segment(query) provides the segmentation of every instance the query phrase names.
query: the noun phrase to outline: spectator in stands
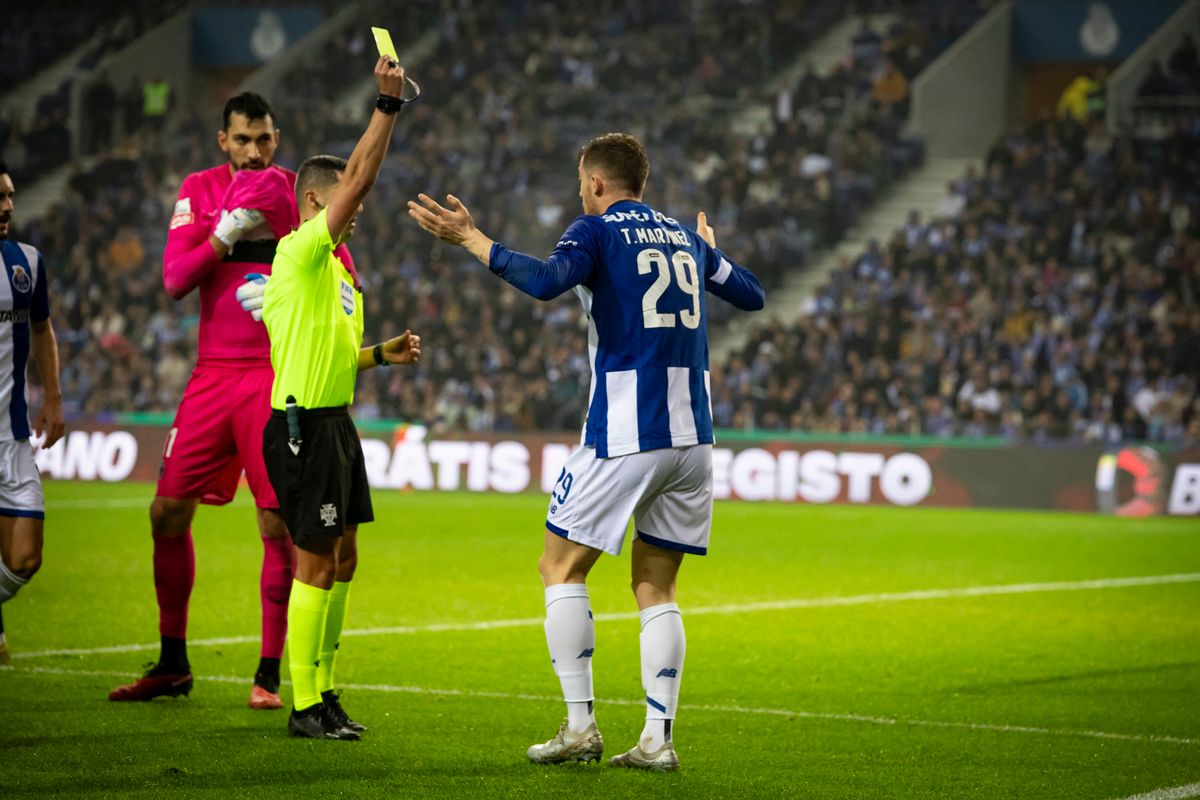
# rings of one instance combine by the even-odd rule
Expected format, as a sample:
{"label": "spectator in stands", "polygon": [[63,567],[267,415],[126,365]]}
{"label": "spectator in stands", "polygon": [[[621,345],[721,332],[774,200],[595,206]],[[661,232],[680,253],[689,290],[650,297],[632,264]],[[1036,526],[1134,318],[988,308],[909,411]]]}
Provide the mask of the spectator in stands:
{"label": "spectator in stands", "polygon": [[104,70],[98,72],[84,90],[82,98],[82,152],[86,155],[106,153],[111,149],[117,108],[117,91]]}
{"label": "spectator in stands", "polygon": [[941,221],[953,221],[960,218],[966,206],[966,198],[959,190],[956,182],[952,181],[947,185],[946,195],[939,201],[934,214],[934,219]]}
{"label": "spectator in stands", "polygon": [[882,67],[874,81],[872,91],[872,97],[884,112],[903,116],[907,116],[907,104],[909,88],[907,79],[897,68],[894,62],[890,59],[884,58]]}
{"label": "spectator in stands", "polygon": [[1108,68],[1100,64],[1096,69],[1086,97],[1086,107],[1089,118],[1094,119],[1103,119],[1107,108],[1107,88]]}
{"label": "spectator in stands", "polygon": [[1094,82],[1089,75],[1079,75],[1066,87],[1060,96],[1056,106],[1056,115],[1060,118],[1069,118],[1079,121],[1085,121],[1088,116],[1088,99],[1094,90]]}
{"label": "spectator in stands", "polygon": [[[871,77],[879,56],[860,68],[840,67],[825,76],[812,70],[796,79],[790,104],[773,117],[764,100],[768,130],[746,138],[715,122],[726,108],[748,110],[740,95],[767,81],[773,61],[744,56],[748,52],[786,57],[841,11],[839,1],[807,0],[802,6],[747,0],[766,15],[698,15],[687,2],[615,6],[608,29],[593,33],[584,13],[478,2],[446,14],[438,1],[405,3],[392,32],[399,43],[436,30],[422,85],[449,103],[407,107],[406,142],[384,166],[383,203],[359,220],[372,234],[355,247],[367,282],[407,288],[404,292],[367,291],[368,319],[405,318],[440,342],[436,353],[402,384],[381,372],[361,387],[368,414],[421,420],[456,430],[577,428],[591,377],[585,360],[570,355],[585,351],[577,304],[568,299],[529,310],[508,293],[489,291],[470,267],[390,223],[388,185],[442,186],[452,177],[463,182],[463,199],[481,204],[501,178],[515,187],[513,203],[486,210],[501,236],[543,236],[548,250],[557,231],[541,223],[561,212],[562,190],[543,166],[569,156],[582,132],[627,120],[630,108],[655,107],[644,138],[663,165],[662,206],[688,209],[701,202],[769,280],[796,271],[813,248],[834,242],[863,206],[922,157],[920,145],[902,137],[900,121],[874,108]],[[72,373],[72,409],[163,410],[177,403],[169,368],[178,355],[194,352],[196,306],[165,304],[156,287],[112,266],[132,256],[133,242],[116,221],[127,223],[141,245],[143,263],[155,264],[180,177],[200,166],[214,124],[179,108],[169,111],[161,133],[148,128],[138,141],[71,180],[71,197],[36,226],[36,241],[66,267],[58,272],[73,355],[87,350],[95,362]],[[854,333],[862,374],[879,386],[874,396],[843,399],[836,413],[804,394],[808,381],[776,377],[769,388],[754,385],[772,360],[788,357],[780,343],[745,362],[746,381],[721,412],[726,424],[786,426],[796,420],[832,428],[919,429],[922,401],[893,363],[905,328],[891,318],[879,327],[877,355],[869,337]],[[349,94],[344,70],[366,46],[361,32],[339,36],[285,77],[278,109],[285,134],[278,162],[293,167],[305,153],[333,150],[358,120],[344,117],[339,102]],[[910,23],[874,36],[908,80],[934,55],[935,39]],[[891,298],[910,277],[891,243],[882,242],[863,280]],[[813,365],[839,360],[841,329],[814,329],[806,342]],[[123,329],[106,350],[90,344],[89,321],[120,309]],[[142,127],[142,82],[137,80],[120,96],[126,133]],[[683,76],[709,72],[708,81],[680,81],[665,88],[657,78],[667,70]],[[844,381],[832,373],[818,376],[825,389],[844,391]],[[946,347],[940,321],[930,316],[929,337]],[[287,103],[318,99],[316,118]],[[946,31],[961,29],[972,17],[944,17]],[[400,6],[387,1],[374,6],[369,18]],[[932,241],[954,237],[934,225],[928,230]],[[952,389],[945,401],[953,422],[956,396]],[[941,291],[930,275],[925,292]],[[770,34],[756,22],[770,16]],[[705,52],[716,66],[700,67]],[[603,93],[586,89],[593,78]],[[711,325],[724,323],[715,308]]]}
{"label": "spectator in stands", "polygon": [[864,14],[861,21],[860,30],[853,36],[851,53],[852,59],[856,66],[872,68],[882,52],[882,39],[879,34],[872,29],[870,18]]}
{"label": "spectator in stands", "polygon": [[160,75],[145,82],[142,86],[142,122],[157,131],[161,130],[173,101],[170,83]]}
{"label": "spectator in stands", "polygon": [[126,225],[118,228],[115,238],[110,242],[107,248],[107,254],[113,269],[119,273],[128,273],[141,267],[144,261],[144,249],[136,231],[130,226]]}

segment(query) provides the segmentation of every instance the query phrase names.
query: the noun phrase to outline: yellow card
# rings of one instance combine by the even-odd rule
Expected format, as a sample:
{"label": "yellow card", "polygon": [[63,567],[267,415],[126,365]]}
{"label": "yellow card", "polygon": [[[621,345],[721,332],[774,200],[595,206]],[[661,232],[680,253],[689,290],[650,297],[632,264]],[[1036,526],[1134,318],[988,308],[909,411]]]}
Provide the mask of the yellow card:
{"label": "yellow card", "polygon": [[380,55],[389,57],[393,61],[398,61],[398,55],[388,30],[384,28],[376,27],[371,28]]}

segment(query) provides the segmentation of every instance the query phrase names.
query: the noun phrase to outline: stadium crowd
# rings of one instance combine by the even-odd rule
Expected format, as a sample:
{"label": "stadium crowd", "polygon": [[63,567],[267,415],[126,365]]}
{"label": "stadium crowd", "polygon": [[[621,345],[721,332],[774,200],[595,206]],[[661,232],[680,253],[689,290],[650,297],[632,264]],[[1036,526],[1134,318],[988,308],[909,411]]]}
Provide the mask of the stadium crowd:
{"label": "stadium crowd", "polygon": [[[431,246],[399,211],[416,190],[461,193],[495,234],[528,250],[547,250],[574,213],[574,147],[597,129],[625,124],[624,107],[654,107],[642,131],[655,155],[655,192],[673,209],[707,208],[722,227],[724,243],[765,274],[778,276],[800,264],[807,248],[834,235],[804,216],[806,202],[836,203],[834,190],[812,202],[804,191],[778,215],[781,185],[772,170],[786,167],[787,138],[735,139],[714,104],[746,95],[781,65],[769,60],[785,51],[781,33],[804,38],[820,33],[813,20],[833,21],[838,4],[822,0],[808,4],[809,13],[740,31],[746,49],[767,51],[762,62],[748,62],[710,44],[731,31],[702,15],[674,50],[664,47],[664,21],[686,21],[689,6],[611,3],[611,30],[564,37],[556,20],[537,8],[518,20],[491,8],[473,6],[440,16],[434,3],[385,17],[403,21],[396,40],[412,42],[428,29],[437,37],[420,79],[431,101],[407,109],[381,191],[386,201],[372,206],[352,246],[368,283],[367,310],[379,336],[406,325],[439,344],[413,380],[368,381],[360,393],[357,414],[427,420],[448,427],[480,430],[543,427],[567,429],[578,426],[588,377],[577,306],[571,297],[543,307],[496,286],[474,266]],[[80,356],[64,377],[69,412],[83,417],[130,410],[169,411],[178,400],[193,350],[194,300],[175,306],[159,291],[157,269],[173,194],[184,173],[213,163],[212,119],[178,108],[164,130],[139,129],[89,172],[73,177],[71,195],[42,220],[24,225],[24,234],[48,252],[59,273],[58,314],[67,324],[62,336]],[[277,162],[292,167],[313,151],[345,149],[349,127],[307,112],[334,106],[350,77],[337,69],[314,73],[311,63],[352,64],[371,44],[355,25],[290,75],[275,99],[284,136]],[[898,140],[894,124],[876,139],[869,127],[850,145],[838,140],[834,104],[804,119],[823,128],[809,146],[829,144],[828,165],[811,182],[820,193],[824,172],[835,172],[850,194],[864,199],[920,151]],[[840,77],[811,99],[816,107],[836,93],[839,103],[870,92],[869,82],[851,94]],[[684,76],[676,87],[649,92],[650,78],[666,69]],[[859,165],[857,146],[884,153],[885,164]],[[593,101],[596,85],[618,87],[599,108]],[[523,37],[506,32],[519,23]]]}
{"label": "stadium crowd", "polygon": [[1112,442],[1134,439],[1174,443],[1200,440],[1200,302],[1200,247],[1200,120],[1192,119],[1163,141],[1114,138],[1099,119],[1085,125],[1066,119],[1041,122],[1010,133],[989,152],[984,173],[970,172],[954,185],[939,217],[925,221],[914,211],[903,229],[837,269],[817,295],[814,309],[793,324],[775,323],[756,332],[742,353],[713,369],[714,418],[723,426],[842,432]]}
{"label": "stadium crowd", "polygon": [[[788,85],[763,91],[795,43],[816,36],[837,17],[837,2],[809,0],[805,14],[748,14],[742,27],[681,2],[648,6],[609,0],[603,30],[529,6],[514,15],[491,5],[408,4],[402,15],[388,2],[367,4],[364,17],[391,19],[400,49],[424,40],[429,53],[412,67],[428,97],[405,110],[392,156],[351,247],[366,285],[367,339],[378,339],[412,327],[429,345],[419,370],[370,373],[359,387],[356,417],[419,419],[439,429],[486,431],[578,428],[590,377],[581,317],[572,295],[547,304],[532,302],[424,236],[402,215],[403,202],[418,191],[462,195],[488,233],[523,250],[546,252],[575,213],[574,147],[599,129],[628,128],[645,139],[652,155],[651,201],[684,217],[703,207],[716,224],[721,244],[773,284],[802,265],[811,249],[835,241],[860,207],[921,158],[921,146],[900,136],[910,79],[979,14],[978,3],[917,0],[933,27],[901,21],[882,33],[863,27],[830,74],[808,70]],[[1170,343],[1156,361],[1128,352],[1125,367],[1105,356],[1122,350],[1117,324],[1143,326],[1152,307],[1179,341],[1195,336],[1193,286],[1161,292],[1171,299],[1133,308],[1147,265],[1194,258],[1194,239],[1182,238],[1168,257],[1147,230],[1131,234],[1091,198],[1178,206],[1182,175],[1160,157],[1129,197],[1119,192],[1132,142],[1104,142],[1104,133],[1059,126],[1014,133],[995,150],[985,176],[966,175],[942,205],[946,218],[912,224],[834,275],[813,315],[758,331],[746,351],[713,368],[714,411],[718,426],[1059,438],[1178,437],[1193,418],[1194,381]],[[22,234],[49,254],[61,337],[71,351],[62,376],[69,417],[174,409],[195,357],[196,298],[175,305],[161,290],[158,271],[168,211],[184,174],[216,163],[214,114],[177,107],[162,130],[146,128],[124,138],[90,172],[73,177],[71,194],[39,222],[21,221]],[[289,74],[273,99],[284,138],[276,162],[293,168],[312,152],[347,150],[360,122],[338,117],[337,104],[373,45],[357,22]],[[753,135],[736,135],[727,108],[760,108],[770,123]],[[1085,312],[1087,285],[1104,286],[1111,274],[1121,287],[1105,307]],[[1078,327],[1102,326],[1091,356]],[[1028,182],[1033,163],[1051,171],[1044,187]],[[1026,282],[1008,285],[1000,273],[1017,265]],[[709,305],[714,328],[725,320],[720,303]],[[1089,176],[1086,188],[1062,181],[1076,173]],[[1086,266],[1073,243],[1089,241]],[[644,110],[631,126],[627,108]]]}

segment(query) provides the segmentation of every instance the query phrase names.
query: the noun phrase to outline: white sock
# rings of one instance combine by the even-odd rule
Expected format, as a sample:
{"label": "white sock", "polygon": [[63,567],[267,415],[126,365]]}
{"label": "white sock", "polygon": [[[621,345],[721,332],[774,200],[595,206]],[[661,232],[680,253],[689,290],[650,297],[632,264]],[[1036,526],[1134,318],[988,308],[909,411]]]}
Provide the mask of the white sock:
{"label": "white sock", "polygon": [[0,605],[13,597],[21,587],[28,583],[29,579],[20,577],[10,571],[0,558]]}
{"label": "white sock", "polygon": [[545,588],[546,619],[544,627],[553,668],[560,681],[568,712],[568,729],[573,733],[581,733],[594,722],[593,703],[592,657],[595,645],[595,634],[586,584],[557,584]]}
{"label": "white sock", "polygon": [[643,686],[646,693],[646,722],[638,745],[646,752],[655,752],[671,739],[671,729],[676,712],[686,649],[685,633],[679,608],[675,602],[645,608],[640,612],[641,623],[640,644]]}

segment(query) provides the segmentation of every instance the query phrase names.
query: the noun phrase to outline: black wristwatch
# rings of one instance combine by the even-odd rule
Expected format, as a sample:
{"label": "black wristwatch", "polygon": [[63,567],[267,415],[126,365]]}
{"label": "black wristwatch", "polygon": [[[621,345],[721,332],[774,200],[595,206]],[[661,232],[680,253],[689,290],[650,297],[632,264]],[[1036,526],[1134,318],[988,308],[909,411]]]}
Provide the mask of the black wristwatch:
{"label": "black wristwatch", "polygon": [[389,362],[386,361],[383,352],[382,343],[375,345],[372,350],[373,358],[377,366],[389,366]]}
{"label": "black wristwatch", "polygon": [[374,107],[384,114],[394,114],[400,111],[405,102],[402,98],[384,94],[380,94],[376,99]]}

